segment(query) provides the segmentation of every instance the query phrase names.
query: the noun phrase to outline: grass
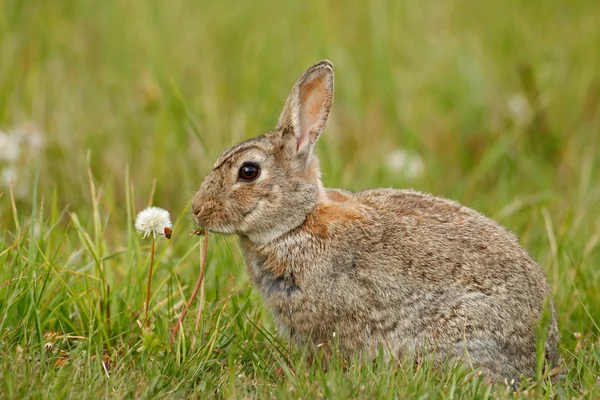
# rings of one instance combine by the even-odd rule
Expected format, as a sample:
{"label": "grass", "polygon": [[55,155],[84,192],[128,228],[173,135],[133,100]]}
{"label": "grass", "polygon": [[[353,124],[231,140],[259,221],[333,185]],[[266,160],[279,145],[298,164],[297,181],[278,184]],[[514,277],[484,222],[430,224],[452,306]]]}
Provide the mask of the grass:
{"label": "grass", "polygon": [[[0,131],[40,132],[46,144],[41,148],[24,145],[15,161],[0,153],[0,172],[12,171],[13,187],[0,180],[0,396],[7,398],[187,397],[342,398],[511,398],[505,385],[490,386],[473,372],[465,369],[358,359],[343,367],[336,358],[327,370],[304,360],[302,352],[278,337],[271,317],[249,284],[235,237],[210,236],[204,309],[196,330],[197,309],[191,310],[174,351],[169,350],[169,333],[199,273],[199,239],[186,235],[193,227],[189,212],[189,201],[217,156],[230,145],[273,128],[288,91],[305,67],[324,57],[336,64],[336,99],[328,128],[317,146],[327,186],[357,190],[380,186],[409,187],[462,201],[512,229],[543,268],[553,288],[558,311],[565,379],[555,384],[546,376],[522,384],[518,395],[530,398],[600,398],[600,148],[597,135],[600,130],[600,3],[591,0],[559,1],[373,1],[353,4],[336,0],[286,3],[242,0],[228,6],[221,2],[89,1],[0,0]],[[150,332],[143,333],[136,321],[142,321],[150,242],[139,237],[133,229],[134,214],[150,204],[169,209],[175,219],[173,240],[158,240],[152,288]],[[385,161],[391,150],[400,148],[423,157],[424,172],[413,177],[389,168]]]}

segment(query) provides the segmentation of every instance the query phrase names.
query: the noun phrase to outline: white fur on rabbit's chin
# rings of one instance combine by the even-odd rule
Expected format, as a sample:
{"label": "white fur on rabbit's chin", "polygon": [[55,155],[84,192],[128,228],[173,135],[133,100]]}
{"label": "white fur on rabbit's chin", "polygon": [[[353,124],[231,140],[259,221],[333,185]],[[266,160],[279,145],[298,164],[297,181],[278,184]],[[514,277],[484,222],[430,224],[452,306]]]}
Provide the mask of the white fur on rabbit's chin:
{"label": "white fur on rabbit's chin", "polygon": [[[204,229],[206,228],[208,231],[216,233],[231,234],[237,233],[237,231],[231,226],[214,226],[209,228],[204,227],[199,224],[198,223],[198,221],[194,221],[199,225],[200,229]],[[196,220],[196,218],[193,219]]]}
{"label": "white fur on rabbit's chin", "polygon": [[283,235],[290,230],[284,227],[280,228],[267,231],[263,232],[251,233],[246,233],[245,235],[250,241],[256,245],[264,245],[269,243],[275,240]]}

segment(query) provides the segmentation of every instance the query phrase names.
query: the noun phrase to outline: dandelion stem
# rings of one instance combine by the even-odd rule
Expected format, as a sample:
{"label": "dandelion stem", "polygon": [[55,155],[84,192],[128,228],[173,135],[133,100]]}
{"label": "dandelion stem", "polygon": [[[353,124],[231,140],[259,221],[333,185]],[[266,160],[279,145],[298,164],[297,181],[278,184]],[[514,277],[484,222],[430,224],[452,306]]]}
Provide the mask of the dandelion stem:
{"label": "dandelion stem", "polygon": [[172,347],[177,334],[187,314],[188,310],[191,306],[197,295],[202,285],[204,278],[207,258],[208,238],[208,232],[206,229],[204,232],[204,244],[202,253],[201,258],[200,275],[196,283],[195,287],[191,296],[186,305],[185,303],[179,319],[175,326],[172,329],[170,342]]}
{"label": "dandelion stem", "polygon": [[195,331],[198,331],[203,311],[204,306],[205,292],[205,286],[204,281],[203,281],[200,287],[200,297],[196,319],[195,326]]}
{"label": "dandelion stem", "polygon": [[147,286],[146,294],[145,311],[144,326],[147,327],[148,325],[148,315],[149,305],[151,286],[151,280],[153,268],[155,248],[155,236],[153,233],[151,236],[151,245],[150,264],[148,273]]}

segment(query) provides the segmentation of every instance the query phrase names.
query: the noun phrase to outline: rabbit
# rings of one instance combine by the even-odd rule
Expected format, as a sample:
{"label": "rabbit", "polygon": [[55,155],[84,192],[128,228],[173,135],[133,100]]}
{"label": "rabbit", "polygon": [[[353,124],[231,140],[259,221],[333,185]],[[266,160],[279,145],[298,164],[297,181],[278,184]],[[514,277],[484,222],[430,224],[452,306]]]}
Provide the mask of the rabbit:
{"label": "rabbit", "polygon": [[450,361],[481,369],[495,379],[518,379],[521,375],[532,377],[536,374],[536,345],[543,314],[547,315],[545,329],[545,364],[552,366],[559,362],[557,318],[550,287],[544,274],[513,233],[487,217],[454,201],[411,190],[375,189],[358,192],[324,188],[320,178],[319,162],[313,151],[315,143],[325,128],[334,98],[334,73],[331,61],[323,60],[309,68],[297,81],[285,103],[275,130],[231,147],[219,157],[192,200],[192,214],[197,225],[210,231],[237,235],[244,254],[249,279],[273,315],[278,330],[287,334],[294,344],[315,348],[333,341],[343,354],[373,357],[381,350],[399,359],[432,360],[435,364]]}

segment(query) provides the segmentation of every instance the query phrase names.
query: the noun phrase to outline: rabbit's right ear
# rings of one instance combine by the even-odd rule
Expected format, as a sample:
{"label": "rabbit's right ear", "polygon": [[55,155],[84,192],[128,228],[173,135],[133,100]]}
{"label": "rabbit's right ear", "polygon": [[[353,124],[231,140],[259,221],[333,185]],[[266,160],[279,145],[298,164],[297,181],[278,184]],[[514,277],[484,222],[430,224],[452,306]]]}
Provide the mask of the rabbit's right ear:
{"label": "rabbit's right ear", "polygon": [[285,104],[277,125],[277,131],[281,133],[289,151],[300,156],[308,163],[314,144],[325,127],[333,101],[334,89],[334,83],[333,64],[326,59],[312,66],[302,75],[293,88]]}

